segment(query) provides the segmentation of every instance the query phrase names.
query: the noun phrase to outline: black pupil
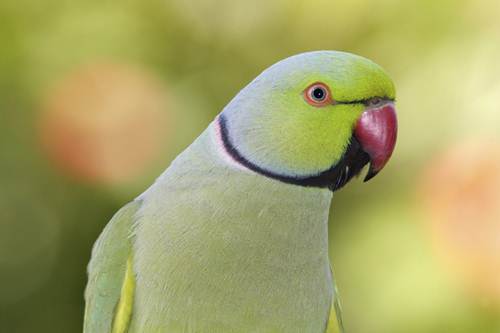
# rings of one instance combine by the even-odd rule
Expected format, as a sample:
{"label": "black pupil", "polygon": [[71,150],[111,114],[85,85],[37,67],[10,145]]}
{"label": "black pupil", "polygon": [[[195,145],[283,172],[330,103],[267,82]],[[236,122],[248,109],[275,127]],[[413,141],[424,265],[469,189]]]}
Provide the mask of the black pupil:
{"label": "black pupil", "polygon": [[312,93],[313,97],[317,100],[323,100],[325,96],[325,91],[321,88],[315,88]]}

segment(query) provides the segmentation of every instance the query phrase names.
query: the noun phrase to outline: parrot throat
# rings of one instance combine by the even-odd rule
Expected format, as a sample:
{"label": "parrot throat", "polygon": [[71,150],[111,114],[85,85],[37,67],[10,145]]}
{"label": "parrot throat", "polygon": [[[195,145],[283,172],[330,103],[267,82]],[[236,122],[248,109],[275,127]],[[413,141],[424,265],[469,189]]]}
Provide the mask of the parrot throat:
{"label": "parrot throat", "polygon": [[261,167],[244,157],[231,142],[228,128],[226,120],[223,114],[220,114],[217,119],[217,124],[224,150],[235,162],[244,167],[266,177],[290,184],[308,187],[328,188],[332,191],[336,191],[349,182],[352,178],[360,173],[364,166],[370,162],[370,158],[368,154],[362,150],[361,146],[357,139],[352,135],[349,145],[340,160],[328,169],[309,176],[295,176],[278,173]]}

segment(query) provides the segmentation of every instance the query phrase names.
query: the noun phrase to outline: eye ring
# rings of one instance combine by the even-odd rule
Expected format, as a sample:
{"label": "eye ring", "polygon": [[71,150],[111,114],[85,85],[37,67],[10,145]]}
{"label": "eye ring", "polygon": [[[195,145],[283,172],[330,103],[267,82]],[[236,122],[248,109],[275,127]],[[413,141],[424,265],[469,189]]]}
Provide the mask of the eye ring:
{"label": "eye ring", "polygon": [[307,103],[313,106],[317,107],[321,107],[333,104],[333,101],[329,87],[325,84],[320,82],[316,82],[307,87],[304,92],[304,97]]}

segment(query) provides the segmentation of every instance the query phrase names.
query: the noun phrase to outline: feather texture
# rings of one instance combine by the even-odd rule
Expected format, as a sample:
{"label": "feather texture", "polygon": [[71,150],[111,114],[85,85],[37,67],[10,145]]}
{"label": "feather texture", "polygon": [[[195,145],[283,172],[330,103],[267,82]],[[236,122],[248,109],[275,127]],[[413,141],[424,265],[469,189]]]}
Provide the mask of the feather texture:
{"label": "feather texture", "polygon": [[[114,332],[120,332],[127,322],[132,304],[130,303],[131,289],[133,285],[131,263],[130,257],[132,253],[130,236],[135,215],[140,205],[140,201],[134,201],[125,206],[115,214],[102,233],[93,248],[91,261],[88,266],[88,282],[85,293],[85,299],[86,303],[84,321],[84,333],[105,333],[112,332],[113,324],[116,328]],[[122,316],[115,320],[117,310]]]}

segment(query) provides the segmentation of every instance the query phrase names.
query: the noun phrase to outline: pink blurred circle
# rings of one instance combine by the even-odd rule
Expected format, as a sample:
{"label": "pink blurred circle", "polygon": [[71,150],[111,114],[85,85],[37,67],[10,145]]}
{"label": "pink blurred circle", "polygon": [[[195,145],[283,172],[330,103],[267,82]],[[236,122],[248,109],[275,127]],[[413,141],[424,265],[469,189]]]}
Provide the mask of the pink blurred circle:
{"label": "pink blurred circle", "polygon": [[464,143],[451,148],[437,156],[429,165],[423,174],[421,192],[421,198],[435,248],[451,270],[458,275],[467,287],[482,299],[500,305],[500,145],[486,140]]}
{"label": "pink blurred circle", "polygon": [[144,172],[166,147],[170,127],[170,116],[165,88],[159,81],[143,70],[126,65],[108,64],[93,64],[78,69],[64,77],[49,91],[43,104],[40,120],[41,142],[46,152],[60,170],[82,181],[95,183],[110,184],[125,183]]}

